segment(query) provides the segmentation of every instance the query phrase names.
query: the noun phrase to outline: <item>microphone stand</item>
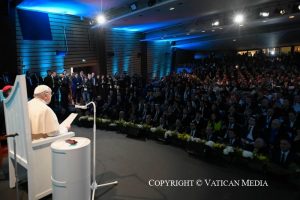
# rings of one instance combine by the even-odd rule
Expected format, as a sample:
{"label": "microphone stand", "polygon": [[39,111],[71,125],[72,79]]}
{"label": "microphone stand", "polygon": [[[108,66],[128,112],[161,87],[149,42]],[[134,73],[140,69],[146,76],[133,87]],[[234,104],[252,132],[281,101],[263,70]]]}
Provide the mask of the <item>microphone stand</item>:
{"label": "microphone stand", "polygon": [[93,105],[94,115],[93,133],[93,175],[92,179],[93,179],[91,186],[92,192],[92,200],[94,200],[95,196],[95,192],[97,188],[102,187],[113,185],[119,184],[118,183],[118,181],[108,182],[110,183],[99,184],[99,186],[97,182],[96,181],[96,171],[95,173],[96,167],[96,106],[94,102],[92,101],[83,106],[77,105],[75,105],[75,108],[85,109],[89,108],[87,107],[92,104]]}

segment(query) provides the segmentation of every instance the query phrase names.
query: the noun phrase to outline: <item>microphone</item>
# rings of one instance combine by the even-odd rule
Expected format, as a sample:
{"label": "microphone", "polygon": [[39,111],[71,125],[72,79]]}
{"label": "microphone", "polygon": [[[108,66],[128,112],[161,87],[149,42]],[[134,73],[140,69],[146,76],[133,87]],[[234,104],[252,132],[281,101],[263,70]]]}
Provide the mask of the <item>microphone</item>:
{"label": "microphone", "polygon": [[20,135],[17,133],[13,133],[15,134],[8,134],[3,137],[9,138],[7,137],[14,137]]}
{"label": "microphone", "polygon": [[85,105],[75,105],[75,108],[83,109],[87,109],[87,106]]}

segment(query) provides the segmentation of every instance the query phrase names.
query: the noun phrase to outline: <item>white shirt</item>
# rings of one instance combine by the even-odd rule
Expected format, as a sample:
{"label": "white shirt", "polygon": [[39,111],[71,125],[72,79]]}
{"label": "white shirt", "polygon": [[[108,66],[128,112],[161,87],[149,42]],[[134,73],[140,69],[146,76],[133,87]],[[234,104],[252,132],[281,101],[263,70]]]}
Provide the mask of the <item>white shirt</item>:
{"label": "white shirt", "polygon": [[281,163],[285,163],[286,161],[286,159],[289,153],[289,151],[284,151],[286,152],[282,151],[281,150],[281,154],[280,161]]}
{"label": "white shirt", "polygon": [[248,134],[246,138],[252,141],[254,140],[253,135],[252,131],[253,133],[253,128],[255,127],[251,126],[250,131],[249,130]]}
{"label": "white shirt", "polygon": [[300,104],[298,103],[294,104],[293,107],[294,111],[298,113],[299,111],[300,113]]}

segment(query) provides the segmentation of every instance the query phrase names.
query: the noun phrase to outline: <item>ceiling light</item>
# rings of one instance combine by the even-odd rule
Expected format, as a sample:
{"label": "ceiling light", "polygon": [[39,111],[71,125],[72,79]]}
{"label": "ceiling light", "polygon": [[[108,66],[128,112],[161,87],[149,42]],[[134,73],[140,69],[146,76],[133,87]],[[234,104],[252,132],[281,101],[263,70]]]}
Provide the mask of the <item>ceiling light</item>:
{"label": "ceiling light", "polygon": [[233,42],[236,42],[236,39],[233,39]]}
{"label": "ceiling light", "polygon": [[222,30],[224,28],[221,27],[218,29]]}
{"label": "ceiling light", "polygon": [[296,17],[292,15],[288,17],[290,18],[288,19],[292,19]]}
{"label": "ceiling light", "polygon": [[217,20],[213,22],[212,25],[213,26],[219,26],[220,22]]}
{"label": "ceiling light", "polygon": [[283,15],[287,12],[283,9],[281,9],[279,13],[282,15]]}
{"label": "ceiling light", "polygon": [[245,25],[241,24],[238,26],[242,27]]}
{"label": "ceiling light", "polygon": [[294,13],[299,12],[300,8],[300,6],[299,2],[297,3],[296,3],[292,6],[291,13]]}
{"label": "ceiling light", "polygon": [[235,14],[234,21],[235,23],[240,24],[244,21],[244,15],[242,14],[237,14],[236,16]]}
{"label": "ceiling light", "polygon": [[265,17],[269,17],[269,12],[260,12],[260,16]]}
{"label": "ceiling light", "polygon": [[130,4],[130,8],[132,12],[133,11],[137,10],[137,2],[133,2],[135,3]]}
{"label": "ceiling light", "polygon": [[97,15],[97,19],[96,17],[98,24],[105,24],[106,20],[105,16],[103,15],[99,15],[98,17]]}
{"label": "ceiling light", "polygon": [[202,30],[203,33],[207,31],[203,30]]}
{"label": "ceiling light", "polygon": [[175,10],[175,9],[176,8],[173,7],[169,8],[170,11]]}

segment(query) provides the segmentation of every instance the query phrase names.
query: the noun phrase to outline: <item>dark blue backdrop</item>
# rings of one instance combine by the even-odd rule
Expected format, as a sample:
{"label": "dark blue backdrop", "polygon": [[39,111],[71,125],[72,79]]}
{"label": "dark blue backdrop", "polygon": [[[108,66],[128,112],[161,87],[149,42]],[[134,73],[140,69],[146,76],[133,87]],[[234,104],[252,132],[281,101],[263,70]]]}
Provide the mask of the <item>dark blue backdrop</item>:
{"label": "dark blue backdrop", "polygon": [[50,25],[49,18],[47,13],[37,12],[19,9],[18,12],[19,20],[21,28],[23,39],[24,40],[52,40],[52,37]]}

